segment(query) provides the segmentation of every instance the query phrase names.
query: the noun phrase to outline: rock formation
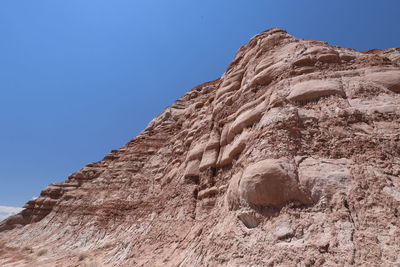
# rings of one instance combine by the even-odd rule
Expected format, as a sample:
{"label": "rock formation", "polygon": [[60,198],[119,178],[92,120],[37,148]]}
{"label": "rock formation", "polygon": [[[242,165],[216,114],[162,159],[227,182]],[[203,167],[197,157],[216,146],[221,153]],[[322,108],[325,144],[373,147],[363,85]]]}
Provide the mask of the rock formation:
{"label": "rock formation", "polygon": [[195,87],[153,120],[142,133],[118,150],[114,150],[101,161],[89,164],[60,183],[54,183],[42,191],[39,198],[29,201],[22,212],[0,223],[0,266],[282,266],[400,266],[400,49],[374,50],[363,52],[329,45],[324,42],[294,38],[283,30],[274,28],[257,35],[241,48],[221,78]]}

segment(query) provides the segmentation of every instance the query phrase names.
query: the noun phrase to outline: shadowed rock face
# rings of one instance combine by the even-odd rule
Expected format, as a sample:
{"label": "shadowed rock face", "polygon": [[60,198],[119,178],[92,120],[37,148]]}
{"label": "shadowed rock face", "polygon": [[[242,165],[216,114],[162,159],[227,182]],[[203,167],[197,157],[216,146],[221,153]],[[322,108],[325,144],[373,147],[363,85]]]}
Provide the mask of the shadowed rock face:
{"label": "shadowed rock face", "polygon": [[330,46],[324,42],[298,39],[279,29],[272,29],[255,36],[240,49],[222,77],[194,88],[174,103],[152,121],[144,131],[123,147],[108,154],[101,161],[89,164],[60,183],[56,183],[43,190],[39,198],[29,201],[22,212],[0,223],[0,266],[64,266],[90,264],[109,266],[293,266],[393,266],[400,263],[400,136],[400,49],[374,50],[361,53],[351,49]]}

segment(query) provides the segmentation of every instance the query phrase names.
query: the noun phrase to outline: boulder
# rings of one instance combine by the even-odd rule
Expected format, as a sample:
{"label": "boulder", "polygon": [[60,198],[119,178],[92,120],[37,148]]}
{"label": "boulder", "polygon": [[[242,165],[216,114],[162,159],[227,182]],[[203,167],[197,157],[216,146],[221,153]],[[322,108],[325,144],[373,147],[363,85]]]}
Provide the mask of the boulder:
{"label": "boulder", "polygon": [[295,173],[295,165],[290,160],[283,158],[279,159],[266,159],[250,165],[245,169],[241,180],[239,188],[241,200],[242,199],[251,205],[260,206],[266,206],[281,207],[291,201],[298,201],[304,204],[309,203],[309,199],[299,188]]}

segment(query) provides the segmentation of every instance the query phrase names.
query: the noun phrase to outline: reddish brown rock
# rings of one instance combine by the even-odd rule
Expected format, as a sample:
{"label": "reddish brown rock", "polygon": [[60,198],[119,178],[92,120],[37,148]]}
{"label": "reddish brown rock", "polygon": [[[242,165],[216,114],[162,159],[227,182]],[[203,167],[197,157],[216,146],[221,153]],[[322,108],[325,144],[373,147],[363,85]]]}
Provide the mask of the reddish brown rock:
{"label": "reddish brown rock", "polygon": [[44,189],[38,198],[27,202],[23,211],[0,223],[0,266],[287,266],[396,266],[400,264],[400,177],[400,97],[399,93],[400,49],[372,50],[361,53],[351,49],[328,45],[324,42],[295,38],[281,29],[271,29],[255,36],[239,50],[221,78],[195,87],[151,121],[146,129],[123,147],[112,151],[99,162],[91,163],[70,176],[62,183],[55,183]]}
{"label": "reddish brown rock", "polygon": [[300,190],[297,180],[296,173],[296,166],[284,157],[283,159],[266,159],[247,166],[244,171],[240,184],[240,192],[241,198],[251,205],[260,206],[266,206],[281,207],[291,201],[298,201],[307,205],[308,199],[305,193]]}
{"label": "reddish brown rock", "polygon": [[298,83],[294,85],[288,97],[289,100],[304,102],[316,100],[322,97],[326,97],[332,95],[340,95],[344,96],[344,92],[343,92],[341,84],[339,81],[331,80],[311,80],[302,83]]}

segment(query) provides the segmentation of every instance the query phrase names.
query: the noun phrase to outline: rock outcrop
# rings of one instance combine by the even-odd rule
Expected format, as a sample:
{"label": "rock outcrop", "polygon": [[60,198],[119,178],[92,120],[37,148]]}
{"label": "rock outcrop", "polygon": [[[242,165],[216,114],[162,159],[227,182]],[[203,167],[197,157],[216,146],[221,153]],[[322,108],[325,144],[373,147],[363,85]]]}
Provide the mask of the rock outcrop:
{"label": "rock outcrop", "polygon": [[274,28],[257,35],[241,48],[221,78],[195,87],[153,120],[142,133],[120,149],[114,150],[101,161],[89,164],[60,183],[55,183],[43,190],[39,198],[29,201],[22,212],[0,223],[0,266],[9,266],[165,266],[397,266],[400,262],[400,49],[360,51],[330,45],[325,42],[297,39],[280,29]]}

